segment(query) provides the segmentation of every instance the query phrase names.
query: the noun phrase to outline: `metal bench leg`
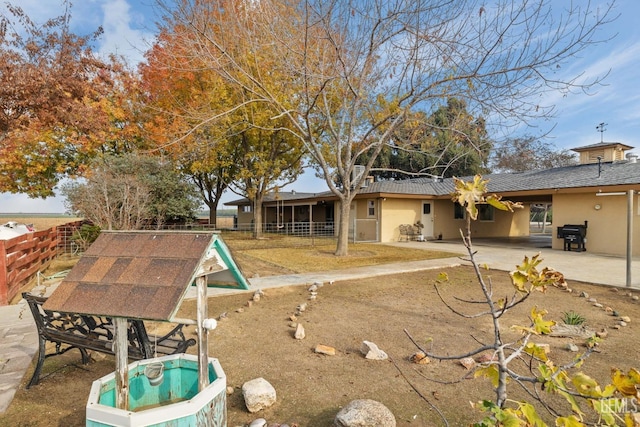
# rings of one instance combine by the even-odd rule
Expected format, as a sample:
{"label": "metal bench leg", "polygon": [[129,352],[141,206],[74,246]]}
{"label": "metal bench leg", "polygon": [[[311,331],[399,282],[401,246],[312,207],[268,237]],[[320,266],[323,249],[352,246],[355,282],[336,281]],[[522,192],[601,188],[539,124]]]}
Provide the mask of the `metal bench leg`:
{"label": "metal bench leg", "polygon": [[38,357],[35,369],[33,374],[29,382],[26,387],[28,390],[30,387],[39,383],[39,378],[45,358],[46,354],[46,341],[43,337],[39,336],[39,344]]}
{"label": "metal bench leg", "polygon": [[85,348],[79,347],[77,347],[78,349],[81,353],[82,360],[82,364],[88,364],[90,361],[90,357],[88,353]]}

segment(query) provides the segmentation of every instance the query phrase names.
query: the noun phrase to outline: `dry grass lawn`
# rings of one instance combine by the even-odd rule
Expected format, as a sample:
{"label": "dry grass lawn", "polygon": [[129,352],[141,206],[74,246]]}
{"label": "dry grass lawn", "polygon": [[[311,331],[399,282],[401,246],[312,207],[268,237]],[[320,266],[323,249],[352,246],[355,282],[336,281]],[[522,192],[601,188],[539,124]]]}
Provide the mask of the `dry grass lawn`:
{"label": "dry grass lawn", "polygon": [[349,256],[339,257],[334,256],[336,244],[334,239],[321,238],[315,240],[275,236],[257,241],[248,239],[239,239],[232,235],[225,233],[223,237],[240,265],[244,273],[247,277],[276,275],[280,274],[301,273],[324,271],[330,271],[354,267],[420,260],[446,258],[458,255],[447,252],[410,248],[405,248],[387,245],[366,243],[351,244],[349,248]]}

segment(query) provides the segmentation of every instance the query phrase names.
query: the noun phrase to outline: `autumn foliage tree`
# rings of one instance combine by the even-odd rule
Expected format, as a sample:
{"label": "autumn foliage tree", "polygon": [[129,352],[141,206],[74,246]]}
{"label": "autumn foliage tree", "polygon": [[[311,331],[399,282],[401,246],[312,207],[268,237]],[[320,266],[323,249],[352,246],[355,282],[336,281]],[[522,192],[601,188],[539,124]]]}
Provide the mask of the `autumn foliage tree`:
{"label": "autumn foliage tree", "polygon": [[78,36],[70,31],[71,3],[65,0],[63,14],[40,25],[32,21],[21,8],[6,3],[6,12],[0,16],[0,159],[0,191],[19,192],[35,197],[45,197],[53,194],[54,188],[62,177],[76,175],[82,172],[90,158],[107,142],[122,138],[122,133],[128,118],[121,114],[121,108],[127,104],[118,101],[129,81],[122,80],[128,73],[122,62],[113,58],[108,63],[99,59],[92,53],[91,44],[101,33],[101,28],[89,36]]}
{"label": "autumn foliage tree", "polygon": [[[305,146],[340,205],[336,255],[348,254],[348,230],[350,206],[378,156],[411,111],[424,110],[428,115],[442,104],[442,99],[457,98],[465,101],[471,114],[499,121],[527,120],[550,114],[553,106],[542,103],[544,92],[586,87],[597,82],[578,81],[575,75],[561,75],[557,72],[576,54],[598,41],[596,33],[609,19],[609,7],[593,11],[590,4],[573,3],[570,7],[558,7],[553,1],[503,0],[489,6],[480,0],[397,1],[377,0],[364,2],[335,0],[190,1],[181,0],[173,10],[168,30],[181,23],[181,43],[196,57],[245,94],[242,103],[268,104],[276,117],[286,117],[294,134]],[[353,174],[356,165],[365,165],[364,174]],[[451,123],[451,131],[465,132]]]}
{"label": "autumn foliage tree", "polygon": [[[286,118],[273,118],[278,114],[268,103],[248,103],[245,91],[223,79],[210,63],[203,62],[188,49],[193,41],[181,23],[176,22],[159,34],[158,41],[146,55],[147,63],[141,67],[146,95],[147,131],[158,148],[154,151],[166,153],[176,159],[182,171],[196,183],[210,211],[210,221],[215,224],[215,212],[223,192],[228,188],[251,201],[254,216],[253,227],[255,236],[259,237],[262,230],[262,201],[265,194],[291,182],[301,173],[303,151],[302,142],[289,131],[290,124]],[[213,14],[221,11],[206,11]]]}
{"label": "autumn foliage tree", "polygon": [[207,114],[216,115],[215,111],[223,108],[228,102],[229,94],[219,76],[197,64],[197,58],[188,58],[170,34],[161,31],[150,50],[145,54],[146,62],[140,66],[141,81],[144,97],[142,101],[144,130],[151,145],[149,155],[166,155],[173,159],[179,170],[195,184],[210,213],[209,223],[216,224],[216,212],[222,195],[236,176],[241,158],[240,149],[229,141],[231,122],[229,117],[210,123],[200,119]]}
{"label": "autumn foliage tree", "polygon": [[[269,122],[266,131],[259,126],[264,120],[257,119],[258,126],[252,125],[241,132],[235,137],[231,138],[231,142],[239,147],[242,154],[241,166],[236,179],[231,185],[237,193],[247,196],[251,202],[253,210],[253,235],[257,238],[261,237],[263,222],[262,205],[265,195],[271,192],[277,192],[281,187],[293,182],[302,171],[303,155],[302,145],[286,128],[287,123],[283,123],[283,129],[272,129],[273,121],[265,117]],[[264,115],[269,113],[269,110],[256,112]]]}

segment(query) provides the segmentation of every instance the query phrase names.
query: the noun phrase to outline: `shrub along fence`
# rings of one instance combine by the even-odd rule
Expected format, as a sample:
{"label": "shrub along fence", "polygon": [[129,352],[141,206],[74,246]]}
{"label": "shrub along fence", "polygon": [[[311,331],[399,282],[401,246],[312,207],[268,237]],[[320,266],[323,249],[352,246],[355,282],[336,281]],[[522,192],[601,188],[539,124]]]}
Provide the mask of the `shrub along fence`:
{"label": "shrub along fence", "polygon": [[35,278],[39,271],[46,269],[54,258],[60,253],[74,252],[73,234],[84,222],[76,221],[45,230],[29,233],[6,240],[0,240],[0,306],[8,305],[11,300],[20,292],[21,288]]}

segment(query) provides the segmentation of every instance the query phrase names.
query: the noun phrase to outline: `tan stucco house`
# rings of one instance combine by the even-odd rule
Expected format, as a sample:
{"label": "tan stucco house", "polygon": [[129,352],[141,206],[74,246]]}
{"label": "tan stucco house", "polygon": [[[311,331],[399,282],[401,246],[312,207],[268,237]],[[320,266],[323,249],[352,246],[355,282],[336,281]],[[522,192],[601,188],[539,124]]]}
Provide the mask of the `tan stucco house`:
{"label": "tan stucco house", "polygon": [[[627,224],[631,224],[633,240],[633,255],[640,257],[640,201],[637,194],[640,189],[640,163],[635,155],[624,153],[633,147],[619,143],[600,143],[573,149],[581,155],[579,165],[519,173],[490,174],[483,177],[489,180],[488,191],[501,195],[505,199],[522,202],[525,208],[512,213],[495,210],[489,206],[481,210],[478,221],[472,222],[472,235],[477,238],[529,236],[530,207],[535,204],[553,204],[552,228],[554,233],[552,240],[552,248],[563,250],[565,241],[556,235],[555,230],[567,224],[587,225],[586,250],[594,253],[625,255],[627,246]],[[353,241],[395,242],[401,240],[400,225],[420,222],[425,225],[422,233],[426,239],[454,239],[459,237],[459,229],[465,226],[464,211],[451,200],[454,185],[452,179],[415,178],[406,180],[367,182],[351,205],[350,232]],[[330,193],[308,193],[283,192],[266,197],[263,206],[265,230],[294,232],[301,234],[335,234],[333,225],[339,212],[337,198]],[[248,200],[242,199],[226,204],[238,206],[238,225],[251,224],[252,214]]]}

